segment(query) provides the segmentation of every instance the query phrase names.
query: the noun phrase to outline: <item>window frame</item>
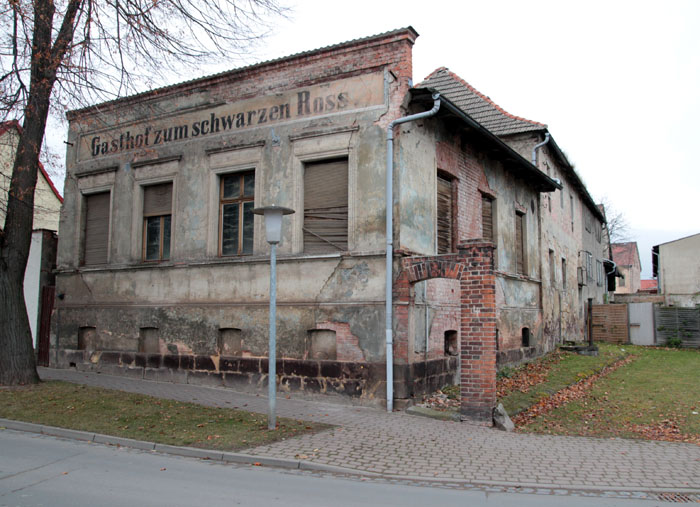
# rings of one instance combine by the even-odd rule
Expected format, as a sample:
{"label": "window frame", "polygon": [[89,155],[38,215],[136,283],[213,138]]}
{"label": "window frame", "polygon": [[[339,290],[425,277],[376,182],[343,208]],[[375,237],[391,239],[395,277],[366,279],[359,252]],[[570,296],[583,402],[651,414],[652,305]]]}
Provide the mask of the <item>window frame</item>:
{"label": "window frame", "polygon": [[[251,252],[243,252],[244,236],[244,215],[245,203],[251,202],[255,208],[256,173],[255,169],[244,170],[218,174],[218,183],[219,187],[218,200],[218,230],[217,253],[218,257],[226,258],[253,255],[255,248],[255,222],[253,218],[253,236],[251,239]],[[238,252],[231,254],[223,254],[224,211],[224,207],[229,205],[238,205]],[[225,178],[238,176],[240,180],[239,188],[242,190],[238,197],[234,198],[224,198],[224,182]],[[245,195],[245,175],[253,175],[253,190],[251,195]]]}
{"label": "window frame", "polygon": [[[527,239],[526,228],[527,226],[526,213],[519,210],[515,210],[515,237],[514,235],[515,243],[515,273],[526,276],[528,274],[527,251],[526,244],[527,246]],[[517,232],[518,228],[518,222],[520,222],[521,233],[520,236],[520,242],[518,242],[518,236]],[[520,254],[520,267],[518,264],[518,254]]]}
{"label": "window frame", "polygon": [[[163,181],[161,182],[151,183],[142,185],[142,239],[141,243],[142,249],[141,260],[145,263],[157,263],[170,261],[172,254],[172,228],[173,220],[174,186],[173,181]],[[145,200],[146,188],[170,184],[170,195],[171,205],[170,213],[165,214],[161,213],[146,213],[143,209],[143,201]],[[159,250],[157,259],[147,259],[148,235],[148,227],[149,219],[159,218],[159,241],[158,239]],[[165,222],[166,218],[170,218],[169,222],[170,234],[168,248],[168,258],[163,258],[165,230]]]}

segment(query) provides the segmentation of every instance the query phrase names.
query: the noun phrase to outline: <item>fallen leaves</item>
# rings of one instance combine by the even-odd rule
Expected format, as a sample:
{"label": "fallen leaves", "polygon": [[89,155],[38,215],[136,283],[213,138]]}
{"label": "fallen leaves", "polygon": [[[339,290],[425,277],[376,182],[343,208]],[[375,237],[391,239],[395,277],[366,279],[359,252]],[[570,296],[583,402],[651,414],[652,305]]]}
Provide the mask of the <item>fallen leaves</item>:
{"label": "fallen leaves", "polygon": [[543,359],[526,364],[518,368],[511,376],[498,379],[497,384],[497,397],[500,399],[504,398],[510,393],[516,390],[524,393],[529,391],[531,387],[546,382],[548,374],[553,365],[557,363],[561,360],[563,353],[557,349]]}
{"label": "fallen leaves", "polygon": [[[513,420],[516,426],[524,426],[530,423],[535,419],[546,414],[551,411],[572,401],[584,398],[589,392],[593,384],[600,378],[633,361],[637,357],[631,355],[612,364],[604,368],[598,373],[585,378],[570,386],[550,396],[545,397],[533,405],[528,409],[515,416]],[[588,414],[591,420],[595,417],[595,411]]]}

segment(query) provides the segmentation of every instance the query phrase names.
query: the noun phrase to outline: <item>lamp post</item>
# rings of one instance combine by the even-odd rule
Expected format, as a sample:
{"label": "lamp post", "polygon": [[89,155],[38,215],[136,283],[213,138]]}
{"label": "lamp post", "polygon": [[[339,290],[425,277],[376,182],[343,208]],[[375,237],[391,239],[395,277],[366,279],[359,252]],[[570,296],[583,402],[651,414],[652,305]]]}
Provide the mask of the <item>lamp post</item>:
{"label": "lamp post", "polygon": [[276,429],[276,248],[281,239],[282,216],[294,213],[293,209],[271,205],[254,209],[252,213],[264,216],[267,241],[270,245],[270,290],[269,333],[268,376],[268,430]]}

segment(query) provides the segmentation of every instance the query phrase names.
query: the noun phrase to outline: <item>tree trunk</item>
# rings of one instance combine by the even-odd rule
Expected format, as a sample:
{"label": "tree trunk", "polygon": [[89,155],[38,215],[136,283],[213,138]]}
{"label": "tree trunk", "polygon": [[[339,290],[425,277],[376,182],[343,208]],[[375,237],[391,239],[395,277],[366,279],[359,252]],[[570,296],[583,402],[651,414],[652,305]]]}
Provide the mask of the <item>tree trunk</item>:
{"label": "tree trunk", "polygon": [[23,294],[23,284],[21,278],[19,285],[16,281],[18,277],[9,272],[4,262],[0,262],[0,385],[13,385],[37,383],[39,379],[37,372],[30,327]]}

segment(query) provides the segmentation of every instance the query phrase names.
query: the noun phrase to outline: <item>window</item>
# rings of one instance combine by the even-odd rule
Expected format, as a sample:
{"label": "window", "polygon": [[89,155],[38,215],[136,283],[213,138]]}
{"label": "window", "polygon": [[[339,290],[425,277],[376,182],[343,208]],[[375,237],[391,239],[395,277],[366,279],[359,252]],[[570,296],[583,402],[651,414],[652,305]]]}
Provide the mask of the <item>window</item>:
{"label": "window", "polygon": [[570,195],[570,202],[571,226],[571,230],[574,231],[574,200],[573,195]]}
{"label": "window", "polygon": [[587,281],[593,280],[593,258],[591,253],[589,252],[583,252],[585,258],[586,270],[586,277]]}
{"label": "window", "polygon": [[525,214],[516,211],[515,218],[515,236],[516,272],[522,274],[526,274],[525,249]]}
{"label": "window", "polygon": [[108,262],[108,251],[110,208],[110,192],[103,192],[85,196],[85,213],[84,230],[83,265],[91,265],[104,264]]}
{"label": "window", "polygon": [[148,261],[157,261],[170,260],[172,197],[172,183],[164,183],[144,187],[143,212],[144,221],[143,246],[143,260]]}
{"label": "window", "polygon": [[602,236],[602,224],[596,221],[595,224],[595,233],[596,241],[601,244]]}
{"label": "window", "polygon": [[598,287],[603,285],[604,276],[603,269],[603,265],[601,261],[600,260],[596,260],[597,274],[597,283]]}
{"label": "window", "polygon": [[443,254],[452,253],[453,249],[453,200],[452,196],[453,188],[452,180],[446,178],[438,174],[437,179],[437,254]]}
{"label": "window", "polygon": [[252,212],[254,208],[254,196],[255,178],[254,171],[243,172],[224,175],[220,178],[220,199],[219,256],[233,256],[249,254],[253,254],[253,242],[254,216]]}
{"label": "window", "polygon": [[564,209],[565,204],[563,203],[565,202],[564,197],[564,190],[562,186],[562,189],[559,190],[560,198],[560,205],[561,209]]}
{"label": "window", "polygon": [[549,252],[549,261],[550,279],[550,283],[552,287],[554,287],[556,282],[555,264],[554,251],[555,250],[550,249]]}
{"label": "window", "polygon": [[565,290],[567,287],[567,278],[566,263],[566,259],[562,258],[561,262],[562,276],[562,288]]}
{"label": "window", "polygon": [[493,210],[494,206],[494,199],[484,195],[482,198],[482,236],[484,240],[494,242],[495,238],[494,231]]}
{"label": "window", "polygon": [[303,227],[304,253],[330,253],[347,251],[348,247],[348,162],[346,158],[318,162],[306,163],[304,169],[304,208]]}

